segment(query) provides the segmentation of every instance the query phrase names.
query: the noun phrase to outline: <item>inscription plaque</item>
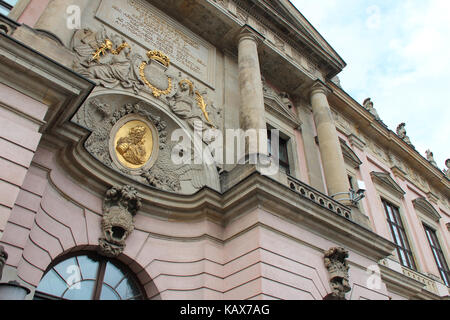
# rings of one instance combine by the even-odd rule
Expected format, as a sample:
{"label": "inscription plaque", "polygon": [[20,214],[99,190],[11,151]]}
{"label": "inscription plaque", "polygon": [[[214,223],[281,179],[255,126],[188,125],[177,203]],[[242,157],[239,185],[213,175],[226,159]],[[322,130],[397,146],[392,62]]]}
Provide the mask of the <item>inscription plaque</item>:
{"label": "inscription plaque", "polygon": [[211,87],[214,87],[215,65],[215,48],[207,42],[194,34],[179,23],[160,11],[144,0],[102,0],[101,4],[97,12],[96,17],[108,25],[122,33],[142,46],[147,50],[159,50],[169,56],[174,65]]}

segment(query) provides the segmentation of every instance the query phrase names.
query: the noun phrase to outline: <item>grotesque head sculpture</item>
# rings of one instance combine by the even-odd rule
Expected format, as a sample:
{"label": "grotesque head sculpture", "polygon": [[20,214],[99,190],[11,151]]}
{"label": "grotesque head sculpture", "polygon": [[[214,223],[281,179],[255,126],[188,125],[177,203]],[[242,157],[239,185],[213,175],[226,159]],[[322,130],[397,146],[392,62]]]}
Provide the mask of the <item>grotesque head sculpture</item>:
{"label": "grotesque head sculpture", "polygon": [[103,207],[104,214],[101,224],[102,232],[102,236],[99,240],[100,249],[100,253],[108,257],[116,257],[122,253],[126,245],[125,241],[134,229],[134,217],[141,206],[141,200],[137,195],[137,191],[132,186],[125,186],[121,188],[115,187],[109,190],[106,194]]}

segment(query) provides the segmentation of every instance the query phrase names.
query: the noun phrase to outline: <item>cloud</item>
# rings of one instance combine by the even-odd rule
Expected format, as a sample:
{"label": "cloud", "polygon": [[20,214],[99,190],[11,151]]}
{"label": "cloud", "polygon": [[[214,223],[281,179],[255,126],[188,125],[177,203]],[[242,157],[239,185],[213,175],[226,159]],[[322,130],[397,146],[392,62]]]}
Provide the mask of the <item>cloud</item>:
{"label": "cloud", "polygon": [[431,149],[439,166],[444,167],[445,160],[450,157],[450,128],[448,124],[450,117],[450,102],[446,95],[450,90],[450,25],[447,20],[450,10],[450,0],[417,0],[395,1],[371,0],[323,0],[319,1],[301,0],[291,1],[335,49],[348,64],[340,76],[343,87],[352,97],[361,102],[367,97],[371,97],[383,121],[394,131],[399,123],[406,122],[408,134],[417,150],[424,156],[427,149]]}

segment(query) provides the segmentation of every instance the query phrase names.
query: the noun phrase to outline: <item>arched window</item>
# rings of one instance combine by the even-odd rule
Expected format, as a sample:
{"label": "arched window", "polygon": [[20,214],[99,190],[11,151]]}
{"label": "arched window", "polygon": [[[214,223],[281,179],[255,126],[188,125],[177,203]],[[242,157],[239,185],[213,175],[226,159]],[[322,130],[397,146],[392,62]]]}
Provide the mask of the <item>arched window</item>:
{"label": "arched window", "polygon": [[86,253],[57,261],[51,266],[42,279],[36,291],[35,300],[59,299],[68,300],[141,300],[145,299],[145,294],[134,275],[127,267],[116,261],[108,259],[94,253]]}

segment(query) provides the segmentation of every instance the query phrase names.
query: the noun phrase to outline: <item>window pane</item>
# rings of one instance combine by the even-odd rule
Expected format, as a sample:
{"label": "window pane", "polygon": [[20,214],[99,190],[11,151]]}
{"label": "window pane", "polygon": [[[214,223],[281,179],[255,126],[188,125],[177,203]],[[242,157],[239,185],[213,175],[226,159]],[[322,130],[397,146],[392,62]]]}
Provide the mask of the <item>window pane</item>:
{"label": "window pane", "polygon": [[403,249],[399,249],[400,254],[400,258],[403,266],[404,265],[405,267],[409,267],[408,258],[406,257],[406,253]]}
{"label": "window pane", "polygon": [[415,269],[416,269],[416,267],[412,254],[409,252],[407,252],[408,261],[409,265],[410,268]]}
{"label": "window pane", "polygon": [[402,220],[401,219],[400,214],[397,208],[393,207],[392,206],[392,210],[394,215],[395,221],[399,226],[403,226]]}
{"label": "window pane", "polygon": [[75,284],[69,289],[64,294],[63,298],[71,300],[92,300],[95,285],[95,281],[91,280],[88,280]]}
{"label": "window pane", "polygon": [[81,257],[77,257],[81,270],[81,272],[83,279],[92,279],[92,280],[97,278],[97,274],[99,265],[99,262],[92,259],[87,256],[79,256]]}
{"label": "window pane", "polygon": [[100,300],[121,300],[120,298],[114,291],[110,286],[103,284],[101,293]]}
{"label": "window pane", "polygon": [[62,277],[67,281],[67,278],[73,275],[74,270],[78,269],[78,264],[75,258],[71,258],[69,259],[64,261],[60,263],[56,266],[54,268],[58,274]]}
{"label": "window pane", "polygon": [[392,229],[395,243],[401,247],[403,247],[403,246],[400,236],[399,232],[396,226],[392,226]]}
{"label": "window pane", "polygon": [[108,262],[106,269],[104,278],[103,282],[108,283],[111,287],[115,288],[124,277],[124,273],[110,262]]}
{"label": "window pane", "polygon": [[66,282],[52,269],[47,273],[41,281],[37,289],[36,290],[40,292],[44,293],[58,297],[62,297],[62,296],[64,292],[68,287]]}
{"label": "window pane", "polygon": [[395,222],[395,219],[393,215],[391,207],[386,203],[385,202],[385,207],[388,217],[388,218],[391,222]]}
{"label": "window pane", "polygon": [[5,8],[1,6],[0,7],[0,14],[2,14],[6,16],[9,14],[9,10],[8,10]]}
{"label": "window pane", "polygon": [[408,250],[410,250],[410,247],[404,230],[403,229],[399,229],[402,239],[404,248]]}
{"label": "window pane", "polygon": [[280,137],[280,146],[279,159],[284,162],[287,163],[289,162],[288,159],[287,143],[284,139],[283,141]]}
{"label": "window pane", "polygon": [[15,6],[17,4],[18,0],[2,0],[4,1],[12,6]]}
{"label": "window pane", "polygon": [[123,300],[127,300],[140,295],[140,291],[134,283],[128,279],[124,279],[116,289],[117,291],[120,295]]}

